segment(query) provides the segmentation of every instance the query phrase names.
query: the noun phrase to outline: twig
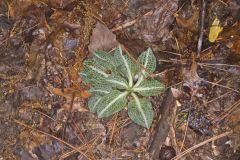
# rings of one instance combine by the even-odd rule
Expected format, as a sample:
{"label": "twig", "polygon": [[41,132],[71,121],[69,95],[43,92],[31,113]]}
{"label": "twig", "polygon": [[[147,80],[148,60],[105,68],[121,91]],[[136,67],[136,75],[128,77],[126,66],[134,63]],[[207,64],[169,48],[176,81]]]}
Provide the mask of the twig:
{"label": "twig", "polygon": [[229,131],[224,133],[213,137],[198,144],[186,150],[173,158],[171,159],[174,160],[178,160],[185,156],[187,154],[200,147],[208,143],[216,140],[229,135],[233,133],[233,131]]}
{"label": "twig", "polygon": [[223,120],[224,119],[231,113],[240,106],[240,100],[236,102],[228,109],[226,110],[228,111],[226,111],[220,115],[216,118],[215,119],[213,123],[214,124]]}
{"label": "twig", "polygon": [[[121,25],[121,26],[116,27],[112,29],[113,33],[115,31],[121,30],[125,28],[129,27],[133,25],[137,22],[138,18],[135,19],[131,21]],[[143,15],[144,16],[150,15],[154,12],[152,10],[148,12]],[[141,17],[140,15],[139,17]]]}
{"label": "twig", "polygon": [[172,120],[175,116],[173,113],[176,106],[175,104],[175,100],[170,89],[167,90],[162,107],[160,111],[159,116],[161,116],[161,119],[160,119],[156,128],[156,131],[152,138],[153,140],[149,148],[149,151],[151,155],[153,160],[155,160],[159,159],[160,148],[161,148],[165,141],[167,136],[168,136],[170,128],[170,123],[171,125]]}
{"label": "twig", "polygon": [[[176,117],[177,113],[176,115],[177,109],[177,105],[176,105],[175,106],[173,109],[172,115],[170,116],[172,116],[171,120],[170,127],[169,135],[171,136],[171,140],[172,144],[178,154],[179,151],[179,148],[177,144],[176,135],[175,127],[176,125]],[[176,103],[175,101],[175,105]],[[172,90],[171,91],[172,93]]]}
{"label": "twig", "polygon": [[184,133],[184,136],[183,141],[180,148],[180,152],[181,152],[184,146],[185,141],[186,139],[187,133],[189,122],[190,121],[187,121],[186,126]]}
{"label": "twig", "polygon": [[203,67],[211,68],[212,69],[216,69],[222,71],[230,73],[229,72],[231,71],[223,69],[214,67],[215,66],[210,65],[200,64],[199,63],[197,64]]}
{"label": "twig", "polygon": [[30,126],[15,119],[13,121],[18,124],[25,127],[26,128],[27,128],[40,133],[50,137],[56,140],[57,140],[62,143],[66,145],[74,150],[78,152],[88,159],[90,158],[83,152],[78,148],[74,146],[59,138],[46,132],[42,131],[38,129],[34,129],[34,128]]}
{"label": "twig", "polygon": [[[74,154],[78,151],[75,150],[71,150],[73,151],[70,151],[66,153],[61,155],[59,159],[61,160],[65,160],[65,159],[73,154]],[[101,137],[101,134],[98,135],[90,141],[88,145],[90,145],[90,147],[94,145],[97,140]],[[91,145],[90,143],[93,141],[93,142]],[[88,150],[87,148],[86,153]]]}
{"label": "twig", "polygon": [[160,52],[172,54],[178,56],[180,56],[181,58],[182,55],[178,53],[169,51],[161,50],[158,51]]}
{"label": "twig", "polygon": [[118,116],[118,112],[115,116],[114,122],[111,135],[110,137],[109,148],[110,148],[112,141],[115,130],[117,118]]}
{"label": "twig", "polygon": [[77,132],[78,134],[79,132],[79,134],[81,138],[80,138],[83,144],[84,144],[88,143],[81,130],[77,125],[73,118],[71,116],[71,122],[72,120],[73,124],[71,124],[73,128],[76,128]]}
{"label": "twig", "polygon": [[35,111],[44,116],[55,122],[59,120],[56,120],[48,115],[37,109],[33,108],[33,111]]}
{"label": "twig", "polygon": [[234,91],[230,91],[228,92],[227,92],[218,97],[215,98],[211,100],[206,102],[206,104],[212,103],[212,102],[224,97],[224,96],[228,95],[228,94],[233,92]]}
{"label": "twig", "polygon": [[239,95],[240,91],[234,89],[226,86],[222,85],[212,82],[205,80],[202,81],[215,85],[220,87],[225,88],[238,93]]}
{"label": "twig", "polygon": [[170,68],[172,69],[167,69],[162,72],[154,74],[151,75],[152,78],[154,78],[165,74],[170,71],[174,71],[176,69],[174,68]]}
{"label": "twig", "polygon": [[90,15],[94,18],[95,18],[103,24],[106,25],[106,23],[99,17],[94,14],[95,13],[90,13]]}
{"label": "twig", "polygon": [[206,8],[206,4],[205,0],[202,0],[201,16],[200,27],[199,33],[199,37],[197,47],[197,57],[200,57],[201,49],[202,51],[202,46],[204,31],[204,24],[205,16]]}
{"label": "twig", "polygon": [[226,6],[227,6],[229,5],[225,2],[221,0],[218,0],[218,1]]}
{"label": "twig", "polygon": [[125,28],[129,27],[133,25],[137,22],[137,19],[135,19],[122,25],[114,28],[112,29],[113,33],[115,31],[121,30]]}
{"label": "twig", "polygon": [[221,66],[234,67],[240,68],[240,66],[239,65],[235,65],[223,64],[218,64],[220,63],[215,64],[207,63],[197,63],[201,65],[202,64],[212,66]]}

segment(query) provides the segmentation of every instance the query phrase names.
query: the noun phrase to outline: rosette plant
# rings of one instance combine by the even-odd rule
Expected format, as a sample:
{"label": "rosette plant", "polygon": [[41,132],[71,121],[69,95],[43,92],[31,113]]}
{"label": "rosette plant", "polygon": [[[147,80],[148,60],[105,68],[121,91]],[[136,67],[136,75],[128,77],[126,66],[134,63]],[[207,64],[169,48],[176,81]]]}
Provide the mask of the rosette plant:
{"label": "rosette plant", "polygon": [[164,85],[160,81],[152,79],[150,76],[156,69],[156,59],[151,49],[149,48],[145,51],[141,53],[137,60],[139,64],[135,62],[126,54],[124,54],[120,46],[116,49],[114,54],[110,54],[102,51],[98,51],[94,53],[92,58],[88,59],[83,62],[83,70],[79,73],[84,82],[90,85],[91,87],[89,91],[92,94],[88,101],[88,106],[91,112],[97,113],[99,118],[107,117],[127,107],[129,117],[136,123],[144,127],[149,128],[153,120],[154,114],[151,103],[147,99],[147,97],[152,96],[156,96],[160,94],[164,91]]}

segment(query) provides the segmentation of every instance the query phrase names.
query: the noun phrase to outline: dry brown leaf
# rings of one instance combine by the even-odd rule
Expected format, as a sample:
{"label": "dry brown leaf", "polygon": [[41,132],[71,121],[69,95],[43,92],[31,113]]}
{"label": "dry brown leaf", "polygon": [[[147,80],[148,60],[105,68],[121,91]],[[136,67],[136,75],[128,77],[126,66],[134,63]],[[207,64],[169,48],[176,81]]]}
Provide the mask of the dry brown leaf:
{"label": "dry brown leaf", "polygon": [[41,144],[50,143],[49,138],[44,135],[37,132],[32,131],[28,129],[26,129],[21,132],[19,136],[20,142],[24,142],[24,144],[23,144],[26,149],[31,151],[35,148],[41,145]]}
{"label": "dry brown leaf", "polygon": [[17,19],[21,18],[21,17],[24,13],[24,12],[28,10],[28,8],[34,4],[34,1],[32,0],[21,0],[17,1],[13,1],[13,2],[9,4],[9,14],[13,19]]}
{"label": "dry brown leaf", "polygon": [[230,27],[223,30],[223,31],[219,37],[220,38],[224,40],[230,39],[231,38],[238,37],[240,32],[240,22],[237,23]]}
{"label": "dry brown leaf", "polygon": [[73,94],[76,97],[83,99],[85,99],[89,97],[90,95],[90,93],[86,90],[80,89],[80,87],[77,91],[77,89],[69,88],[64,88],[63,90],[59,88],[54,88],[52,85],[48,84],[47,89],[54,94],[58,96],[60,96],[64,97],[68,100],[71,100],[73,98]]}
{"label": "dry brown leaf", "polygon": [[82,106],[84,105],[80,102],[74,102],[72,106],[70,105],[72,104],[64,104],[63,107],[64,110],[70,110],[71,108],[71,111],[76,112],[74,111],[82,112],[86,112],[90,111]]}
{"label": "dry brown leaf", "polygon": [[195,32],[197,31],[197,24],[196,26],[198,19],[199,15],[198,11],[194,11],[194,12],[191,18],[190,18],[186,20],[178,16],[176,17],[176,21],[178,26],[186,29],[190,31]]}
{"label": "dry brown leaf", "polygon": [[88,48],[91,54],[92,53],[98,50],[108,51],[112,49],[113,48],[117,47],[118,43],[119,44],[117,40],[116,39],[116,35],[112,33],[112,31],[107,28],[107,27],[102,24],[98,22],[97,22],[96,26],[93,30],[92,35],[90,39],[90,43],[88,47]]}
{"label": "dry brown leaf", "polygon": [[204,61],[208,60],[212,60],[214,57],[214,55],[212,49],[210,49],[206,51],[201,53],[200,58],[200,60]]}
{"label": "dry brown leaf", "polygon": [[232,45],[231,50],[238,54],[240,54],[240,36],[239,39],[238,39],[233,42],[233,47]]}

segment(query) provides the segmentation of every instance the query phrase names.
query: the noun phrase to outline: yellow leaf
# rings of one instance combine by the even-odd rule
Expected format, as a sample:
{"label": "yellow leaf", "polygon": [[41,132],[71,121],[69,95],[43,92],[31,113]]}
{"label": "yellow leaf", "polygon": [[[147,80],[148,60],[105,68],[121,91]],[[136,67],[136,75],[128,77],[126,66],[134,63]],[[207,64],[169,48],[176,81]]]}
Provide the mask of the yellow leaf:
{"label": "yellow leaf", "polygon": [[219,19],[216,17],[214,20],[210,29],[209,36],[209,41],[211,42],[215,42],[218,37],[219,33],[224,29],[219,25]]}

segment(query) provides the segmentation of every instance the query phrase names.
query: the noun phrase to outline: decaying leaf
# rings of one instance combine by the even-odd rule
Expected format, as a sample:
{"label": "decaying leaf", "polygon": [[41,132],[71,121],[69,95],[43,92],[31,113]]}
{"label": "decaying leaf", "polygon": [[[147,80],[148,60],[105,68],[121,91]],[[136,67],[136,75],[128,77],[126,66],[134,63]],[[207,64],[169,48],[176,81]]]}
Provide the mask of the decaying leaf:
{"label": "decaying leaf", "polygon": [[240,54],[240,39],[239,39],[234,42],[232,48],[231,46],[232,51],[236,52],[236,53]]}
{"label": "decaying leaf", "polygon": [[92,53],[98,50],[108,51],[109,50],[113,48],[117,47],[118,43],[118,41],[116,39],[116,35],[113,34],[107,27],[102,24],[98,22],[97,22],[96,26],[93,30],[92,35],[90,39],[90,43],[88,47],[89,51]]}
{"label": "decaying leaf", "polygon": [[219,24],[220,22],[218,18],[216,17],[214,20],[210,29],[209,36],[209,38],[208,38],[211,43],[212,41],[212,43],[216,41],[218,37],[218,36],[223,29]]}
{"label": "decaying leaf", "polygon": [[79,88],[79,90],[71,88],[64,88],[63,90],[59,88],[55,88],[49,84],[48,83],[47,89],[54,94],[60,96],[64,97],[68,100],[71,100],[73,95],[73,93],[75,97],[82,98],[84,99],[89,97],[90,95],[90,93],[89,92],[85,90],[80,90]]}
{"label": "decaying leaf", "polygon": [[199,12],[196,10],[190,18],[186,20],[178,16],[176,16],[176,19],[177,25],[183,28],[185,28],[190,31],[195,32],[197,31],[197,25],[196,25],[198,21],[199,16]]}
{"label": "decaying leaf", "polygon": [[32,131],[28,129],[27,129],[25,130],[24,130],[20,133],[19,137],[20,141],[25,143],[23,144],[25,148],[31,151],[35,148],[41,145],[42,144],[49,143],[50,141],[48,137],[44,135],[37,132]]}

